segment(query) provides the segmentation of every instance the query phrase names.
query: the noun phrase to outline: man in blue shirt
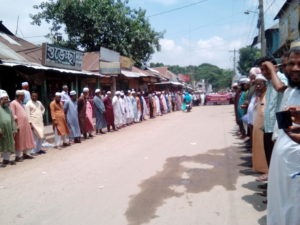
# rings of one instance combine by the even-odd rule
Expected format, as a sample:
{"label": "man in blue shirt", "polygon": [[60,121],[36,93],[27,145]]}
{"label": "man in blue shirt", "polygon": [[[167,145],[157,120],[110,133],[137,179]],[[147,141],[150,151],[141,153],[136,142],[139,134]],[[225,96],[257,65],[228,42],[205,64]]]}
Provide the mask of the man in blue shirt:
{"label": "man in blue shirt", "polygon": [[275,59],[271,57],[265,57],[259,60],[259,65],[262,73],[268,81],[267,80],[266,103],[264,113],[264,145],[266,157],[268,165],[270,165],[270,162],[274,144],[272,137],[276,120],[276,113],[279,109],[283,95],[283,93],[287,87],[288,81],[286,76],[278,71],[277,63]]}

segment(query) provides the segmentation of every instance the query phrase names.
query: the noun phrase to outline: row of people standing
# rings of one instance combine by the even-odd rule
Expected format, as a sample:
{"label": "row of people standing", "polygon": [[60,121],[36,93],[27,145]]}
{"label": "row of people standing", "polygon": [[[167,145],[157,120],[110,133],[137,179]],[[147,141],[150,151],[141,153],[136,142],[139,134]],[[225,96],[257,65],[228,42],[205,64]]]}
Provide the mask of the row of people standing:
{"label": "row of people standing", "polygon": [[[108,132],[115,131],[124,127],[144,120],[149,117],[154,118],[170,112],[180,110],[183,97],[180,92],[174,93],[154,92],[149,94],[145,94],[141,92],[129,91],[125,93],[121,91],[117,91],[114,97],[110,91],[105,93],[98,89],[96,89],[94,96],[90,98],[90,90],[85,87],[78,99],[75,91],[68,92],[68,87],[64,84],[62,92],[56,92],[53,101],[49,104],[54,134],[55,147],[59,149],[65,146],[69,146],[71,142],[80,143],[82,137],[86,139],[93,137],[96,130],[96,134],[104,134],[105,127]],[[42,149],[42,144],[45,137],[44,132],[44,127],[43,116],[45,112],[45,108],[41,101],[39,101],[37,92],[29,92],[28,81],[21,84],[24,89],[16,91],[16,98],[11,102],[6,91],[0,89],[0,151],[2,154],[3,160],[1,165],[14,164],[25,159],[31,159],[40,154],[44,154],[47,152]],[[94,114],[96,118],[96,123],[94,128],[93,118]],[[11,160],[12,153],[16,155],[15,159]]]}
{"label": "row of people standing", "polygon": [[[23,159],[32,159],[34,155],[47,153],[41,149],[42,142],[44,138],[44,133],[43,114],[45,109],[41,102],[37,100],[39,95],[35,92],[32,93],[28,100],[26,100],[26,90],[16,90],[16,97],[11,103],[7,92],[1,90],[0,97],[0,152],[2,153],[3,161],[1,166],[4,167],[9,164],[14,164],[23,161]],[[15,154],[15,159],[11,161],[11,154]],[[25,99],[27,102],[25,105]]]}
{"label": "row of people standing", "polygon": [[[268,182],[260,186],[268,189],[264,193],[267,197],[267,224],[272,225],[283,224],[296,225],[300,224],[300,217],[298,212],[300,208],[299,196],[300,196],[299,182],[300,166],[299,160],[300,150],[300,137],[299,130],[300,118],[299,114],[300,108],[300,41],[292,42],[290,51],[282,56],[282,62],[279,67],[273,58],[267,57],[259,60],[255,81],[244,90],[240,92],[240,97],[236,104],[238,110],[245,109],[244,113],[237,115],[237,120],[241,129],[241,122],[250,127],[249,132],[252,143],[252,161],[254,170],[264,174],[256,180]],[[285,120],[292,121],[288,127],[278,129],[280,124],[276,119],[276,114],[282,111],[289,112]],[[255,90],[251,97],[243,100],[241,96],[250,92],[252,86]],[[241,131],[242,137],[244,135]],[[251,126],[253,127],[251,132]]]}

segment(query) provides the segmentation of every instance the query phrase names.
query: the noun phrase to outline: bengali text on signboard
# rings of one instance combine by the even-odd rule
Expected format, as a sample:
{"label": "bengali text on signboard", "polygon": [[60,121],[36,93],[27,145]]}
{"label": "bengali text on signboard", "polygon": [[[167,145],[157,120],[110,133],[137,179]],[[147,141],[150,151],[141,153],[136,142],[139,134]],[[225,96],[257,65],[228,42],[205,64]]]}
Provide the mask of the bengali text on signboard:
{"label": "bengali text on signboard", "polygon": [[83,58],[83,53],[79,51],[72,50],[48,44],[43,44],[43,55],[42,64],[46,66],[55,67],[60,68],[77,70],[81,70]]}

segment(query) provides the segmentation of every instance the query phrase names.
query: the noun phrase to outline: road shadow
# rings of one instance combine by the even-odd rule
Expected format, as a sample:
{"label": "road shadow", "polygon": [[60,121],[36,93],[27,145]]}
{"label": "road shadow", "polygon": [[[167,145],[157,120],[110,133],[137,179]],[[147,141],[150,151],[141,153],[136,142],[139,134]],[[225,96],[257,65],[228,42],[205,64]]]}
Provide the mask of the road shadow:
{"label": "road shadow", "polygon": [[[130,196],[129,207],[125,213],[129,225],[139,225],[148,223],[153,219],[157,217],[156,212],[158,208],[164,204],[166,200],[175,197],[180,197],[187,193],[196,193],[207,192],[216,186],[222,186],[229,191],[236,190],[236,186],[237,180],[240,175],[237,165],[242,161],[237,153],[238,149],[235,147],[230,147],[219,150],[211,150],[206,153],[192,156],[183,156],[168,158],[162,170],[156,173],[155,175],[144,181],[139,185],[141,190],[137,195]],[[189,202],[187,203],[190,205],[193,203]]]}

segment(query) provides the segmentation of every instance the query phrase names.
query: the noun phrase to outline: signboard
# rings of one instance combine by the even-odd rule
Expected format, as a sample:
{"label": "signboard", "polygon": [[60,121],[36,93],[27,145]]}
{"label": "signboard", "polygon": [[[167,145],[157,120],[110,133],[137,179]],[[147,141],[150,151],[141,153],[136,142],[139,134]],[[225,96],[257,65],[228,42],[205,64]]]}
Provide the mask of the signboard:
{"label": "signboard", "polygon": [[191,81],[191,79],[190,75],[186,74],[179,74],[178,77],[179,80],[184,82],[187,83]]}
{"label": "signboard", "polygon": [[121,71],[120,62],[106,62],[100,61],[100,73],[106,75],[117,75],[121,73]]}
{"label": "signboard", "polygon": [[81,70],[82,65],[83,57],[84,54],[82,52],[59,47],[45,43],[44,43],[42,47],[42,63],[43,65],[52,67],[68,69],[77,70]]}
{"label": "signboard", "polygon": [[112,50],[106,49],[108,48],[101,47],[100,50],[100,61],[113,62],[120,62],[120,53],[116,52]]}
{"label": "signboard", "polygon": [[122,69],[126,69],[131,70],[134,63],[135,62],[131,59],[127,57],[121,56],[120,60],[121,62],[121,67]]}

